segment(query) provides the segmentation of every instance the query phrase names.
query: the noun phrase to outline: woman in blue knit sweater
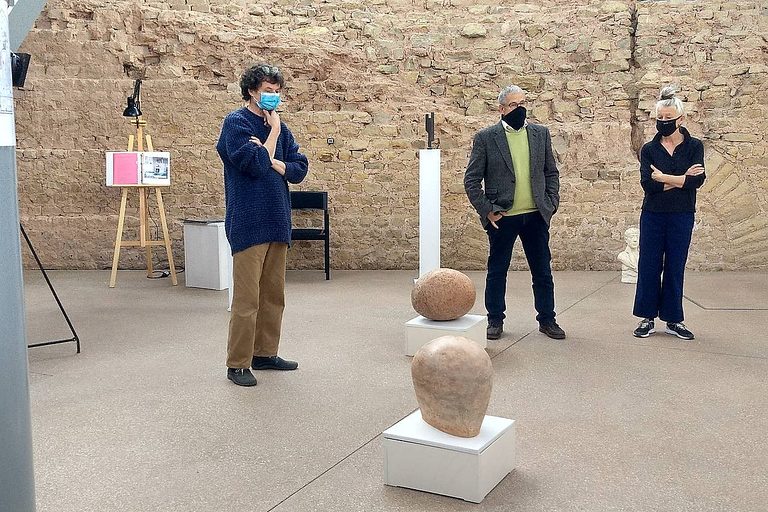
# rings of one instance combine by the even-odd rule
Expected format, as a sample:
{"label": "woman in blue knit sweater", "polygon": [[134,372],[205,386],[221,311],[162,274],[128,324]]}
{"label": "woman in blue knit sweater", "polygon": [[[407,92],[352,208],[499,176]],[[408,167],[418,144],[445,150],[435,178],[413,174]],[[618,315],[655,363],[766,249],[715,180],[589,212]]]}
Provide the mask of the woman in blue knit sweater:
{"label": "woman in blue knit sweater", "polygon": [[280,101],[280,91],[284,85],[284,79],[278,68],[265,64],[257,64],[244,71],[240,81],[242,96],[247,104],[226,116],[216,148],[224,165],[226,213],[225,228],[233,256],[233,298],[229,328],[227,363],[229,379],[240,386],[254,386],[257,382],[250,369],[294,370],[299,366],[296,362],[284,360],[277,355],[284,307],[286,256],[291,234],[291,213],[288,183],[300,183],[308,172],[308,162],[287,126],[281,121],[276,109]]}

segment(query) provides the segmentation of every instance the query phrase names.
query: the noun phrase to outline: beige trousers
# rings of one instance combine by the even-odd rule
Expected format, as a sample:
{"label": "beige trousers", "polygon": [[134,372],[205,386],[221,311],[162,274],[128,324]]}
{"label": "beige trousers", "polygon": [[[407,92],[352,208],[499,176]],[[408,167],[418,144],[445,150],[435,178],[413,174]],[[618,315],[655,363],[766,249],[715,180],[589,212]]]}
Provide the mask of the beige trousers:
{"label": "beige trousers", "polygon": [[252,356],[277,356],[281,330],[282,318],[285,302],[284,298],[287,244],[283,243],[266,243],[254,246],[233,255],[233,298],[229,328],[227,362],[228,368],[250,368]]}

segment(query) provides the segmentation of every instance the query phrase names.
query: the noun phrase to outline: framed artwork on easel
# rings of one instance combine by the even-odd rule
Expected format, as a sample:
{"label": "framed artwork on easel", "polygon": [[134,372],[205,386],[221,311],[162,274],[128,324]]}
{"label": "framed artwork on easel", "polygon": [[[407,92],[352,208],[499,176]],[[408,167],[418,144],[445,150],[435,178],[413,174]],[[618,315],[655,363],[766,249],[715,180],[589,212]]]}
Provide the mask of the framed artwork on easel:
{"label": "framed artwork on easel", "polygon": [[170,152],[106,152],[106,186],[122,187],[131,186],[137,187],[146,186],[151,187],[170,186]]}

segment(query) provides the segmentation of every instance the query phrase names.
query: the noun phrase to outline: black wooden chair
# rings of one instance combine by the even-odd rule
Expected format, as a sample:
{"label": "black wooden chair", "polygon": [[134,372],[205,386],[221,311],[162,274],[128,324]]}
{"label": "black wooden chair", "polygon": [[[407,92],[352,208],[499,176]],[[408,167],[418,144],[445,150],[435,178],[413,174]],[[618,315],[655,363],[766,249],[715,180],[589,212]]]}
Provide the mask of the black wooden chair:
{"label": "black wooden chair", "polygon": [[324,261],[326,280],[330,280],[330,232],[328,202],[328,196],[327,192],[322,191],[290,191],[291,205],[291,209],[302,210],[307,209],[318,210],[322,210],[324,217],[322,228],[292,228],[291,237],[292,240],[323,240],[325,244]]}

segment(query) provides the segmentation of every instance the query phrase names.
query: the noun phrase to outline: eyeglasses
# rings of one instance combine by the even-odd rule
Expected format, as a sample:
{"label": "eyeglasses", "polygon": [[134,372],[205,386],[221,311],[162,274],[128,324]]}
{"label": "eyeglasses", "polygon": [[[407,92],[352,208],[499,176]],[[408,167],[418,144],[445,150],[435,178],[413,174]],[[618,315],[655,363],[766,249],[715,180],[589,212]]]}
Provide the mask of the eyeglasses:
{"label": "eyeglasses", "polygon": [[260,68],[261,71],[270,76],[275,76],[279,74],[279,68],[276,66],[262,65]]}
{"label": "eyeglasses", "polygon": [[526,105],[526,101],[522,101],[518,103],[513,102],[508,104],[502,104],[501,106],[504,108],[515,110],[514,109],[520,106],[524,106]]}

